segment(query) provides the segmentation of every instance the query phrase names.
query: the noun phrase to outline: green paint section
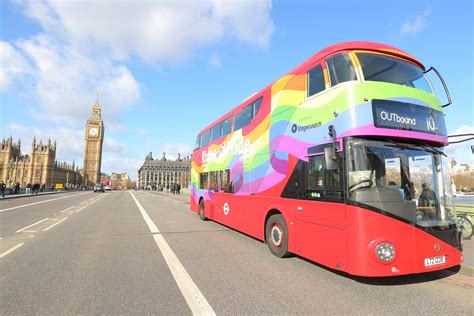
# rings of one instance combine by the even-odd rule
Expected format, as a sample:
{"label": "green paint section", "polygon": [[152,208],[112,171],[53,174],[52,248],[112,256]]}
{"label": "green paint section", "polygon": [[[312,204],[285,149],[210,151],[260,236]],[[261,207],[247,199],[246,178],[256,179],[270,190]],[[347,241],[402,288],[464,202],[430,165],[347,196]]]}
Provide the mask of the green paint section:
{"label": "green paint section", "polygon": [[364,82],[366,83],[355,84],[342,91],[327,103],[316,108],[303,108],[292,105],[281,105],[276,108],[272,114],[270,124],[272,125],[281,121],[286,121],[294,123],[300,123],[310,119],[319,121],[323,124],[330,122],[334,117],[334,111],[341,113],[345,111],[352,106],[367,102],[363,99],[373,100],[371,99],[386,99],[401,98],[416,99],[423,102],[438,111],[442,111],[442,107],[437,97],[421,90],[396,84],[381,82]]}

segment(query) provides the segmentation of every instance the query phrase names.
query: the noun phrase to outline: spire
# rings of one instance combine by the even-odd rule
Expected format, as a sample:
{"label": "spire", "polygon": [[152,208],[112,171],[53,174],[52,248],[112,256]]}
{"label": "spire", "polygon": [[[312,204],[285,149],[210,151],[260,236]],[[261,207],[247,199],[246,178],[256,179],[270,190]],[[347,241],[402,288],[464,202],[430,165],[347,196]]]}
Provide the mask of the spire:
{"label": "spire", "polygon": [[99,99],[99,93],[97,93],[96,101],[94,105],[94,107],[100,108]]}
{"label": "spire", "polygon": [[97,92],[97,95],[95,103],[92,108],[92,112],[90,118],[88,119],[93,120],[97,121],[100,120],[101,120],[101,108],[99,102],[99,95]]}

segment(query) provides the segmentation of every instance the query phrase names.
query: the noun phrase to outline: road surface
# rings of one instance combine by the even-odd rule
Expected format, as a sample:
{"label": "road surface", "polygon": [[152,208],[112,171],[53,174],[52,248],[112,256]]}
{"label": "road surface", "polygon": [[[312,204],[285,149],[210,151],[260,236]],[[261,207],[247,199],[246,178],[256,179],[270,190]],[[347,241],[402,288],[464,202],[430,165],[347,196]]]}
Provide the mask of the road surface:
{"label": "road surface", "polygon": [[212,314],[224,315],[247,314],[434,314],[470,314],[473,309],[473,278],[449,271],[404,277],[375,279],[357,278],[333,271],[300,258],[279,259],[271,255],[264,243],[211,221],[201,222],[183,201],[166,196],[142,191],[117,191],[104,193],[80,192],[0,201],[0,315],[17,314]]}

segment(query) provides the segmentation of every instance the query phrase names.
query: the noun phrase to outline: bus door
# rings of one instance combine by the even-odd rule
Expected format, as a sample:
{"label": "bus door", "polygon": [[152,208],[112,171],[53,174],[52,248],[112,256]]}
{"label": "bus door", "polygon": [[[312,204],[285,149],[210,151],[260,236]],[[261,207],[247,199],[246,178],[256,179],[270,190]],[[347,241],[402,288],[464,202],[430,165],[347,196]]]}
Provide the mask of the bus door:
{"label": "bus door", "polygon": [[244,196],[238,196],[233,193],[233,186],[230,177],[230,170],[226,170],[218,171],[218,189],[214,194],[214,220],[236,229],[241,230],[245,229],[245,203],[243,203]]}
{"label": "bus door", "polygon": [[324,155],[316,155],[308,157],[308,162],[306,166],[306,183],[305,198],[298,201],[294,206],[295,222],[296,244],[296,252],[306,257],[337,269],[343,269],[346,262],[346,253],[345,206],[343,202],[343,197],[342,180],[340,168],[327,168]]}

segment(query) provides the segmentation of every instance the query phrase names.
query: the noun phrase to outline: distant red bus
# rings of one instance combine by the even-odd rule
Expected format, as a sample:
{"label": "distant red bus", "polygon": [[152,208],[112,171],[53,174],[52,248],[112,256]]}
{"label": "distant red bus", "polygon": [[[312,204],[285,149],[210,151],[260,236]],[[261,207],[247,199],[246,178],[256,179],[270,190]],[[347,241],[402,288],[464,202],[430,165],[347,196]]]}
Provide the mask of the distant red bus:
{"label": "distant red bus", "polygon": [[[209,218],[266,242],[274,256],[285,257],[293,253],[334,269],[361,276],[389,276],[433,271],[459,265],[462,261],[462,244],[457,226],[446,159],[443,155],[443,147],[448,143],[441,102],[435,94],[424,66],[412,56],[394,47],[370,42],[351,42],[331,46],[316,54],[203,129],[198,135],[192,161],[190,207],[203,219]],[[430,68],[442,83],[449,100],[449,94],[443,80],[434,68]]]}

